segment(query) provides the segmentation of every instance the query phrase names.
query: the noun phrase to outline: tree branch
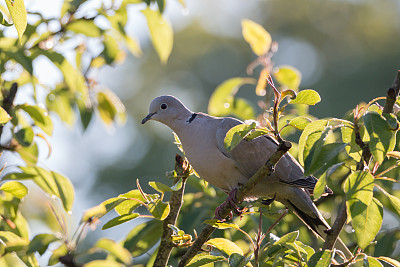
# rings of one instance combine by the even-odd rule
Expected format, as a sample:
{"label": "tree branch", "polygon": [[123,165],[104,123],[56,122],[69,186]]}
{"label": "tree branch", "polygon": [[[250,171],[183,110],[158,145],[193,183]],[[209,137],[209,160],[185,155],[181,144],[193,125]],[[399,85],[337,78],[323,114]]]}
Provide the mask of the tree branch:
{"label": "tree branch", "polygon": [[[241,203],[243,200],[245,195],[258,183],[267,176],[270,176],[274,171],[274,166],[278,163],[281,158],[291,147],[291,143],[287,141],[281,141],[277,149],[271,156],[264,166],[259,169],[244,185],[240,186],[238,190],[235,195],[234,203]],[[179,263],[178,267],[183,267],[200,251],[202,246],[208,239],[215,229],[212,225],[207,224],[197,238],[194,243],[184,255]],[[220,210],[219,215],[223,218],[227,217],[234,208],[227,200],[226,205],[222,205]],[[218,219],[215,216],[214,219]]]}
{"label": "tree branch", "polygon": [[174,245],[171,238],[173,231],[168,225],[176,225],[176,221],[182,205],[183,203],[183,196],[187,179],[190,174],[190,166],[188,162],[179,155],[177,153],[175,160],[175,170],[178,176],[173,183],[177,183],[182,178],[182,186],[180,190],[172,192],[169,203],[170,205],[170,213],[163,222],[163,229],[161,238],[161,242],[153,266],[158,267],[163,267],[167,266],[170,255]]}
{"label": "tree branch", "polygon": [[395,78],[391,88],[388,89],[387,94],[386,101],[384,106],[383,113],[393,113],[393,108],[398,96],[399,96],[400,86],[400,70],[398,70]]}
{"label": "tree branch", "polygon": [[333,249],[337,239],[345,224],[347,220],[347,215],[346,202],[344,202],[334,223],[331,228],[327,231],[327,235],[322,249],[325,250],[331,250]]}
{"label": "tree branch", "polygon": [[[17,83],[13,83],[9,91],[4,91],[2,92],[3,98],[2,107],[9,115],[11,112],[11,108],[12,110],[14,100],[18,89],[18,85]],[[0,127],[0,137],[1,137],[3,130],[4,126],[2,124]]]}

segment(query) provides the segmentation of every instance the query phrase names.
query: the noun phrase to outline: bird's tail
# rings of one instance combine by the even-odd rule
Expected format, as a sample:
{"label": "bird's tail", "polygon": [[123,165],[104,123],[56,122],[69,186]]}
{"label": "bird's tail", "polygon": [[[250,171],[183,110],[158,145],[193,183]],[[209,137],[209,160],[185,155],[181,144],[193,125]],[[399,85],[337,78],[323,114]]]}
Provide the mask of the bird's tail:
{"label": "bird's tail", "polygon": [[[278,200],[283,204],[294,212],[297,217],[316,235],[320,237],[325,240],[327,235],[326,230],[330,229],[330,227],[306,192],[302,189],[296,187],[294,196],[287,195],[287,198]],[[347,259],[350,259],[353,255],[347,247],[340,238],[337,238],[335,245],[335,248],[343,252]]]}

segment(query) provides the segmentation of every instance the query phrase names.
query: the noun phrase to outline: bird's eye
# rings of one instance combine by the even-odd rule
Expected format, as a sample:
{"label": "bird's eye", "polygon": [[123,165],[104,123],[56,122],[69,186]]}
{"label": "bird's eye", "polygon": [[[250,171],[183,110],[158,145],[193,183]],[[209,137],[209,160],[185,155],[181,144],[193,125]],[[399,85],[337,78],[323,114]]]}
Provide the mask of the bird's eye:
{"label": "bird's eye", "polygon": [[168,105],[166,103],[162,103],[160,107],[160,108],[164,110],[165,109],[167,109]]}

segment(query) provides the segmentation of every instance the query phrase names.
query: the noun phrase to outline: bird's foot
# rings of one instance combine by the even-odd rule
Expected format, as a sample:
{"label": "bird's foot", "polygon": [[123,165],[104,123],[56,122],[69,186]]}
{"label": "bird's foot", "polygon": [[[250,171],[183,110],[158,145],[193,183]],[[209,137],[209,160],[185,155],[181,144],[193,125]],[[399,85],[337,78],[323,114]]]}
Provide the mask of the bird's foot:
{"label": "bird's foot", "polygon": [[274,202],[276,198],[276,194],[274,194],[274,197],[269,199],[262,199],[261,202],[262,204],[267,205],[268,205],[268,206]]}
{"label": "bird's foot", "polygon": [[[229,192],[227,199],[219,206],[216,208],[215,213],[215,218],[216,218],[221,221],[226,221],[226,219],[221,217],[220,212],[222,210],[226,208],[227,207],[233,208],[233,211],[239,216],[243,215],[242,214],[242,210],[238,209],[237,205],[235,201],[236,197],[237,187]],[[232,210],[229,214],[229,216],[228,220],[230,220],[234,217],[233,216]]]}

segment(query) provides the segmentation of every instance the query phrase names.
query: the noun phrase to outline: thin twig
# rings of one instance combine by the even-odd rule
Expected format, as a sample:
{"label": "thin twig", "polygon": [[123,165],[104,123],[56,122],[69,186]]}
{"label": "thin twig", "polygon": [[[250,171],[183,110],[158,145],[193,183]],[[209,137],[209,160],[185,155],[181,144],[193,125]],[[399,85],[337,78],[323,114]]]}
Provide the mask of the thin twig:
{"label": "thin twig", "polygon": [[[274,167],[285,153],[291,148],[291,143],[286,141],[282,141],[279,145],[277,149],[271,156],[264,166],[259,169],[244,185],[240,186],[235,195],[234,203],[241,203],[248,192],[259,182],[266,177],[271,175],[274,171]],[[197,238],[193,244],[183,256],[181,260],[178,265],[178,267],[184,267],[200,250],[203,244],[208,240],[209,236],[213,233],[216,228],[208,224],[207,224]],[[222,206],[219,212],[220,217],[223,218],[227,217],[230,213],[236,207],[232,207],[228,202],[227,205]],[[219,218],[214,217],[215,220]]]}
{"label": "thin twig", "polygon": [[190,166],[187,161],[177,154],[176,156],[175,170],[178,176],[174,181],[175,185],[181,178],[182,180],[182,186],[180,190],[172,192],[169,203],[170,205],[170,213],[163,222],[163,230],[161,238],[161,242],[153,266],[159,267],[163,267],[167,266],[172,250],[175,246],[171,239],[173,231],[168,225],[176,225],[177,218],[183,203],[183,196],[185,188],[186,181],[190,173]]}
{"label": "thin twig", "polygon": [[393,113],[393,108],[398,96],[399,96],[400,86],[400,70],[398,70],[394,81],[391,88],[388,89],[385,105],[383,111],[383,113]]}

